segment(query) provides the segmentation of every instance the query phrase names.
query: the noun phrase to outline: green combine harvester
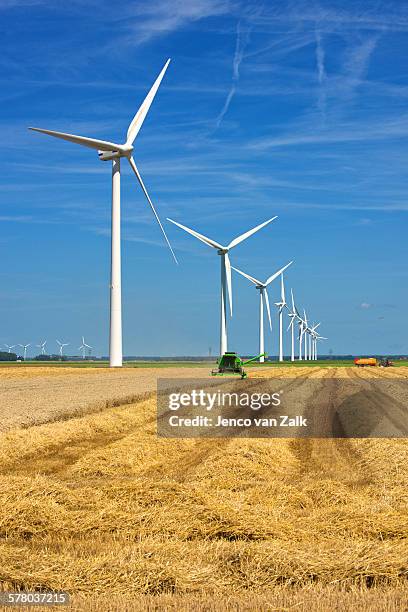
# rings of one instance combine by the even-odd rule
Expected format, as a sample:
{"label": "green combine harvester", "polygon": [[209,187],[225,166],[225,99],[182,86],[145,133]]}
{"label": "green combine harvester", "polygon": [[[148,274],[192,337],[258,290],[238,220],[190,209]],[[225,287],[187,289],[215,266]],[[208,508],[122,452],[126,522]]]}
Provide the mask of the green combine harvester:
{"label": "green combine harvester", "polygon": [[234,352],[227,352],[220,357],[217,361],[218,368],[211,371],[211,376],[240,376],[242,379],[247,377],[247,374],[243,368],[246,365],[257,360],[262,356],[266,356],[265,352],[246,361],[242,361],[242,359]]}

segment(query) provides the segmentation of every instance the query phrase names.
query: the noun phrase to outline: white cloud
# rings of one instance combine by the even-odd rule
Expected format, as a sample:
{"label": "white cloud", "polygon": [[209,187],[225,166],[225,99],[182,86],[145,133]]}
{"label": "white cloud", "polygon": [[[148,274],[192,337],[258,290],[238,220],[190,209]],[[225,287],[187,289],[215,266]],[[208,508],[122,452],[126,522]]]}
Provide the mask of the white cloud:
{"label": "white cloud", "polygon": [[229,12],[231,8],[231,3],[227,0],[174,0],[170,2],[167,0],[159,0],[155,2],[144,3],[138,2],[132,5],[130,12],[130,16],[134,18],[130,27],[131,34],[127,40],[128,43],[139,44],[145,43],[154,38],[161,35],[170,33],[184,27],[189,24],[207,18],[222,15]]}
{"label": "white cloud", "polygon": [[250,35],[250,28],[243,30],[241,22],[238,22],[237,27],[236,43],[233,61],[233,65],[232,84],[225,101],[222,109],[215,121],[215,129],[218,129],[224,117],[228,110],[236,91],[236,87],[239,81],[240,72],[240,66],[243,59],[245,50],[248,44]]}
{"label": "white cloud", "polygon": [[344,67],[345,76],[341,81],[341,96],[343,100],[352,98],[358,86],[361,84],[367,73],[371,56],[375,49],[378,41],[379,36],[372,36],[365,39],[359,44],[350,48],[348,51]]}
{"label": "white cloud", "polygon": [[325,50],[323,45],[322,36],[320,32],[316,29],[316,53],[317,75],[319,86],[318,103],[318,107],[321,112],[324,120],[326,113],[326,99],[327,97],[325,83],[326,78],[325,61]]}
{"label": "white cloud", "polygon": [[278,147],[300,145],[366,141],[377,140],[406,136],[408,133],[408,115],[401,115],[399,118],[382,122],[368,121],[364,124],[361,120],[355,123],[349,122],[338,123],[334,128],[319,131],[317,130],[303,129],[299,127],[294,135],[289,134],[272,138],[261,138],[249,144],[249,148],[261,150]]}

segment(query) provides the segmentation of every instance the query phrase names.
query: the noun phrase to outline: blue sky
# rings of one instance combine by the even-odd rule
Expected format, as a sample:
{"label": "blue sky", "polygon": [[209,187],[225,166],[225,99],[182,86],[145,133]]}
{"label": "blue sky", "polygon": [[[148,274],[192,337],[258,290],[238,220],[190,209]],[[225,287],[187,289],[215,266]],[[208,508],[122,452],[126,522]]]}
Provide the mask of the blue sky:
{"label": "blue sky", "polygon": [[[107,354],[110,242],[110,164],[100,162],[93,151],[27,131],[30,125],[118,141],[124,140],[128,124],[168,56],[173,59],[135,145],[134,157],[163,220],[169,216],[223,243],[276,214],[278,219],[232,252],[232,264],[257,277],[265,278],[292,258],[296,261],[286,276],[287,289],[293,286],[298,307],[305,307],[311,320],[322,321],[321,332],[330,338],[323,349],[341,353],[407,353],[408,334],[404,319],[407,300],[407,242],[408,32],[408,8],[401,2],[249,2],[210,0],[131,2],[83,1],[0,0],[2,32],[0,118],[3,137],[0,200],[0,343],[36,343],[47,338],[50,350],[56,350],[55,337],[71,343],[70,350],[79,346],[82,333],[98,354]],[[217,351],[219,315],[219,260],[214,251],[167,223],[166,227],[181,264],[176,268],[134,179],[126,168],[122,174],[124,354],[155,355],[206,354]],[[230,323],[230,349],[243,353],[257,353],[258,295],[245,279],[234,277],[234,316]],[[266,349],[271,355],[277,352],[276,324],[273,335],[267,334]],[[277,302],[279,285],[272,286],[271,299]]]}

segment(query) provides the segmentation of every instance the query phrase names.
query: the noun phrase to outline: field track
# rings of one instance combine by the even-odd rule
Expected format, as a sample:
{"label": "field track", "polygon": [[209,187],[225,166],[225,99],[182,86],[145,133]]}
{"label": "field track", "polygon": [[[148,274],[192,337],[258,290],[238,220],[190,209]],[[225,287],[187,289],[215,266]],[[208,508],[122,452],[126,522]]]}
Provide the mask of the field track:
{"label": "field track", "polygon": [[[0,435],[0,574],[4,588],[33,588],[64,589],[76,594],[77,609],[104,610],[256,610],[406,610],[408,565],[408,445],[406,439],[252,439],[244,438],[198,439],[166,439],[156,437],[156,400],[153,393],[156,377],[207,376],[207,369],[123,372],[89,370],[5,380],[8,396],[25,403],[14,418],[10,409],[7,431]],[[406,403],[408,367],[393,370],[309,367],[252,371],[248,384],[256,389],[256,379],[266,375],[288,377],[284,392],[302,393],[312,409],[317,379],[328,408],[326,420],[331,421],[330,407],[338,397],[346,397],[352,385],[363,384],[369,392],[379,375],[386,381],[398,377],[402,381],[383,390],[398,413]],[[29,404],[31,392],[46,394],[47,402],[39,420],[32,413],[38,399]],[[83,389],[93,390],[82,400]],[[58,408],[50,405],[55,394]]]}

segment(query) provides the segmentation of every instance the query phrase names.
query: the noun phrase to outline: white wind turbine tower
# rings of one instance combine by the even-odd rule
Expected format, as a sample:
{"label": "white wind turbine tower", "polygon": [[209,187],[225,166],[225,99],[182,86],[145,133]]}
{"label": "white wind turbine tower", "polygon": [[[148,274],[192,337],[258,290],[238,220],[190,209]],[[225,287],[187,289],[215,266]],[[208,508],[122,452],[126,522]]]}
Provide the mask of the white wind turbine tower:
{"label": "white wind turbine tower", "polygon": [[306,314],[305,309],[303,309],[304,317],[304,358],[305,360],[309,360],[308,349],[308,338],[309,330],[307,318]]}
{"label": "white wind turbine tower", "polygon": [[38,345],[36,345],[36,347],[41,349],[41,355],[44,355],[45,353],[45,346],[47,342],[48,341],[44,341]]}
{"label": "white wind turbine tower", "polygon": [[240,243],[271,222],[278,217],[275,216],[243,234],[232,240],[227,246],[223,246],[211,239],[171,219],[169,221],[206,244],[217,250],[217,254],[221,257],[221,304],[220,327],[220,356],[224,355],[228,351],[227,330],[227,315],[226,317],[227,308],[226,304],[227,300],[227,291],[228,293],[231,317],[232,315],[232,298],[231,275],[231,266],[229,258],[229,251]]}
{"label": "white wind turbine tower", "polygon": [[318,340],[326,340],[329,338],[321,336],[318,334],[316,334],[315,339],[315,360],[317,360],[317,344]]}
{"label": "white wind turbine tower", "polygon": [[90,349],[94,348],[92,346],[88,345],[85,341],[84,336],[82,336],[82,343],[78,350],[82,350],[82,358],[85,359],[85,354],[86,348]]}
{"label": "white wind turbine tower", "polygon": [[308,328],[307,332],[308,334],[308,359],[311,360],[312,360],[312,337],[311,328]]}
{"label": "white wind turbine tower", "polygon": [[5,344],[4,346],[8,349],[8,353],[10,354],[12,349],[13,349],[17,346],[22,346],[20,345],[11,345]]}
{"label": "white wind turbine tower", "polygon": [[312,360],[316,360],[315,352],[316,346],[316,339],[317,333],[315,330],[321,325],[320,321],[317,325],[313,324],[311,328],[310,329],[310,347],[311,345],[310,354],[310,359]]}
{"label": "white wind turbine tower", "polygon": [[23,355],[24,357],[24,361],[26,360],[27,350],[28,347],[31,346],[31,343],[25,345],[21,344],[17,345],[21,347],[22,347],[24,351]]}
{"label": "white wind turbine tower", "polygon": [[299,315],[299,355],[298,360],[302,360],[303,356],[302,353],[303,337],[305,333],[307,327],[305,322]]}
{"label": "white wind turbine tower", "polygon": [[57,340],[56,341],[60,348],[59,347],[59,351],[61,359],[62,359],[63,355],[63,351],[64,347],[68,346],[70,344],[68,343],[62,343],[61,341]]}
{"label": "white wind turbine tower", "polygon": [[292,309],[289,313],[290,322],[287,331],[291,330],[291,362],[295,361],[295,330],[294,328],[296,320],[300,321],[301,320],[295,305],[293,291],[291,288],[291,297]]}
{"label": "white wind turbine tower", "polygon": [[283,310],[287,305],[285,296],[284,279],[282,273],[281,278],[281,300],[274,304],[278,307],[279,321],[279,360],[280,362],[284,361],[283,352]]}
{"label": "white wind turbine tower", "polygon": [[263,363],[264,359],[263,352],[264,354],[264,300],[266,307],[268,317],[270,330],[272,330],[272,323],[271,319],[269,299],[267,291],[267,286],[280,275],[281,275],[286,268],[290,266],[293,262],[291,261],[286,265],[268,278],[264,283],[232,266],[232,269],[239,273],[253,283],[259,291],[260,298],[259,335],[259,351],[260,355],[259,361]]}
{"label": "white wind turbine tower", "polygon": [[109,350],[111,367],[122,367],[123,356],[122,349],[122,321],[121,298],[121,240],[120,183],[120,158],[126,158],[135,174],[176,262],[177,261],[162,225],[132,156],[134,142],[140,130],[168,66],[170,60],[168,60],[130,124],[128,129],[126,142],[122,144],[38,128],[28,128],[33,130],[97,150],[100,161],[112,161],[112,211],[111,234],[111,272],[110,295],[110,345]]}

